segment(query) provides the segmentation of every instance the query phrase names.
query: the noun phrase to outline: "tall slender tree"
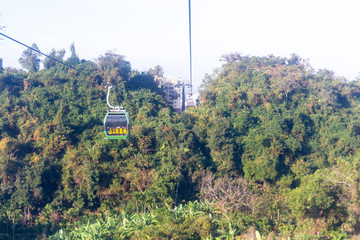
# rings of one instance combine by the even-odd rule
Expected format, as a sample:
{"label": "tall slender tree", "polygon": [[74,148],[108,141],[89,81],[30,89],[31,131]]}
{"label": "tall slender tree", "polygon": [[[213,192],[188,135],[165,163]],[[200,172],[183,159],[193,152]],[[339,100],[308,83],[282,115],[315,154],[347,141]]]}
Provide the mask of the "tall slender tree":
{"label": "tall slender tree", "polygon": [[80,60],[76,52],[75,46],[73,42],[70,47],[71,54],[70,59],[69,57],[67,61],[70,65],[74,66],[80,63]]}
{"label": "tall slender tree", "polygon": [[58,63],[54,60],[55,59],[57,59],[57,60],[62,62],[65,54],[65,50],[64,49],[58,50],[52,49],[52,50],[48,55],[53,58],[55,58],[53,59],[49,59],[51,58],[45,58],[43,61],[43,65],[45,69],[48,69],[52,67],[55,67]]}

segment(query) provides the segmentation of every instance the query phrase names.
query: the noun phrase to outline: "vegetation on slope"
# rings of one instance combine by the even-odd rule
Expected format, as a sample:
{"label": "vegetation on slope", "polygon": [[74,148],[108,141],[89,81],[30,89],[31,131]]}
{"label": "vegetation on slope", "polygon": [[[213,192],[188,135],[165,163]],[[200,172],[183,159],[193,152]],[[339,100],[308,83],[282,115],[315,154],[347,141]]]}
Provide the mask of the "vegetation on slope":
{"label": "vegetation on slope", "polygon": [[[234,238],[254,234],[255,229],[270,237],[289,237],[312,236],[327,238],[333,236],[357,235],[360,231],[359,179],[359,160],[360,130],[359,107],[360,87],[358,81],[348,82],[327,70],[314,71],[306,62],[294,55],[289,58],[244,56],[234,53],[223,57],[224,65],[211,76],[206,77],[201,88],[200,105],[195,111],[176,114],[167,103],[154,78],[154,70],[140,72],[131,69],[131,64],[121,56],[110,52],[93,62],[79,59],[72,44],[71,57],[64,62],[92,76],[91,77],[48,60],[44,61],[44,69],[40,70],[38,58],[25,51],[21,59],[25,71],[0,67],[0,175],[0,238],[33,238],[42,234],[56,240],[61,236],[79,237],[93,229],[104,233],[108,239],[141,239],[147,236],[160,239],[171,237],[178,239]],[[129,112],[132,119],[132,135],[128,141],[105,141],[101,123],[106,111],[105,89],[107,81],[117,85],[112,93],[111,102],[122,104]],[[64,51],[52,51],[52,56],[63,61]],[[186,213],[178,214],[179,209],[186,209]]]}

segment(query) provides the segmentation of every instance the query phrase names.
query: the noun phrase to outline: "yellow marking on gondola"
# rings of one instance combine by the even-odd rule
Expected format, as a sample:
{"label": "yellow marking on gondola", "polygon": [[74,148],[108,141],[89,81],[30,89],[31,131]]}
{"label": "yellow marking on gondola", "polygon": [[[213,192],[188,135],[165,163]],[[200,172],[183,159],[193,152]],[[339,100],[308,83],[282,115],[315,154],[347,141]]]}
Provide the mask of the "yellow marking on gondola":
{"label": "yellow marking on gondola", "polygon": [[126,135],[127,133],[127,129],[125,128],[110,128],[108,132],[109,135]]}

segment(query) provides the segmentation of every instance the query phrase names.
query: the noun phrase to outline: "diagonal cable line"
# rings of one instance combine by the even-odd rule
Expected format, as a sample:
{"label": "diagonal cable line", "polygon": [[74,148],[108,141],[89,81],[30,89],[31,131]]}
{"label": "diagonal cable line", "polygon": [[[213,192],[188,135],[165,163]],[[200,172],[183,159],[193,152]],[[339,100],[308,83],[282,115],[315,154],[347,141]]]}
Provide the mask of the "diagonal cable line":
{"label": "diagonal cable line", "polygon": [[91,75],[80,70],[75,68],[74,67],[59,60],[44,53],[23,43],[13,38],[2,33],[0,33],[0,35],[1,35],[17,43],[34,51],[59,63],[67,67],[77,71],[87,76],[92,77]]}

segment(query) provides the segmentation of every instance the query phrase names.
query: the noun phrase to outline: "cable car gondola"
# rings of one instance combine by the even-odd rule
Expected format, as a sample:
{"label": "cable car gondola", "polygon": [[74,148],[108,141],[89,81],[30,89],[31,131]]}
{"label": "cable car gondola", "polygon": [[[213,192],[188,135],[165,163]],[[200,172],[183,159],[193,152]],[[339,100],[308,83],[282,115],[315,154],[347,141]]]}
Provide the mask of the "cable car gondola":
{"label": "cable car gondola", "polygon": [[112,109],[107,112],[107,113],[104,119],[104,131],[107,139],[114,140],[118,139],[122,139],[126,140],[128,138],[130,131],[130,119],[129,115],[127,111],[123,109]]}
{"label": "cable car gondola", "polygon": [[107,98],[106,98],[108,106],[110,107],[110,109],[107,113],[104,119],[104,132],[106,137],[105,139],[115,140],[120,139],[126,140],[129,137],[130,133],[130,116],[128,112],[122,107],[118,106],[114,107],[109,104],[109,99],[110,89],[112,88],[112,84],[108,86]]}

